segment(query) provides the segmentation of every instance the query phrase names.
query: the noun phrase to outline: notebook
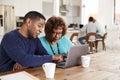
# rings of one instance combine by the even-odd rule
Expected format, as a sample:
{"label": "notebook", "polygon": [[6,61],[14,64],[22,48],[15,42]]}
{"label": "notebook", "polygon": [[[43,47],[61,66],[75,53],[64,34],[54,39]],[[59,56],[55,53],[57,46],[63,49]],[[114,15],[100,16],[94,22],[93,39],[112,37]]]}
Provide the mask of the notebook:
{"label": "notebook", "polygon": [[57,63],[57,67],[61,68],[65,68],[74,66],[82,64],[81,63],[81,57],[82,55],[86,55],[88,52],[88,44],[84,44],[86,45],[80,45],[72,46],[68,52],[67,57],[66,59],[65,57],[65,61],[60,63]]}
{"label": "notebook", "polygon": [[41,80],[33,76],[25,71],[21,71],[23,72],[19,72],[5,75],[1,76],[0,75],[0,80]]}

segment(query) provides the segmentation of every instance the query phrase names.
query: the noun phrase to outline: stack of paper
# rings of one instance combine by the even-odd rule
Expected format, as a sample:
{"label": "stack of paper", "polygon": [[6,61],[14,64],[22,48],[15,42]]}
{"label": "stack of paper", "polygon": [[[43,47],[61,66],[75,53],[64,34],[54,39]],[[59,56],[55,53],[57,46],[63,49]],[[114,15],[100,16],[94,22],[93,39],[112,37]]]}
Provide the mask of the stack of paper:
{"label": "stack of paper", "polygon": [[19,72],[11,74],[0,76],[0,80],[41,80],[37,78],[28,73],[24,71],[20,72]]}

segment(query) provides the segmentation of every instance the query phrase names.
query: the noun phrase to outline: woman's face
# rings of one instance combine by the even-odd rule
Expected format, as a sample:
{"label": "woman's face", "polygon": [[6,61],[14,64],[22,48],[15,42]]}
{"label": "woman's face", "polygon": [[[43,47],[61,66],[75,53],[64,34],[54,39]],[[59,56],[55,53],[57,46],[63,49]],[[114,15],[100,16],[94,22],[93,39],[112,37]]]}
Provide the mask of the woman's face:
{"label": "woman's face", "polygon": [[63,29],[60,25],[59,27],[53,29],[52,36],[52,42],[57,42],[62,36]]}

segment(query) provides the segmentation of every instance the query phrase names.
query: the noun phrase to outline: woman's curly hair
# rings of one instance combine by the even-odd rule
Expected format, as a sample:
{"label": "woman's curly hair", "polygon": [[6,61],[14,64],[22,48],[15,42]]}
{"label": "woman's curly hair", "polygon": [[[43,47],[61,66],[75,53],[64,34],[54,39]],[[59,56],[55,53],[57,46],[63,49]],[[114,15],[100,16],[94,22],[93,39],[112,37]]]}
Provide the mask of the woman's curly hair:
{"label": "woman's curly hair", "polygon": [[61,17],[57,17],[53,16],[54,17],[50,17],[47,21],[45,25],[45,29],[46,39],[50,41],[51,41],[53,30],[54,29],[58,27],[62,27],[63,31],[62,30],[62,35],[63,37],[66,33],[67,29],[66,24],[62,18]]}

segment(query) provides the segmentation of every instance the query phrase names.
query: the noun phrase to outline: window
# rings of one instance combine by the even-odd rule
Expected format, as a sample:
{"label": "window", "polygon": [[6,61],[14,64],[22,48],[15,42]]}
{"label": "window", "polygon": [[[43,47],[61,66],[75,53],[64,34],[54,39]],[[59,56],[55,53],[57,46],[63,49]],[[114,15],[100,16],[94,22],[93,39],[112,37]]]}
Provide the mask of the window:
{"label": "window", "polygon": [[119,7],[120,3],[120,0],[114,0],[114,22],[116,25],[120,24],[120,5]]}

